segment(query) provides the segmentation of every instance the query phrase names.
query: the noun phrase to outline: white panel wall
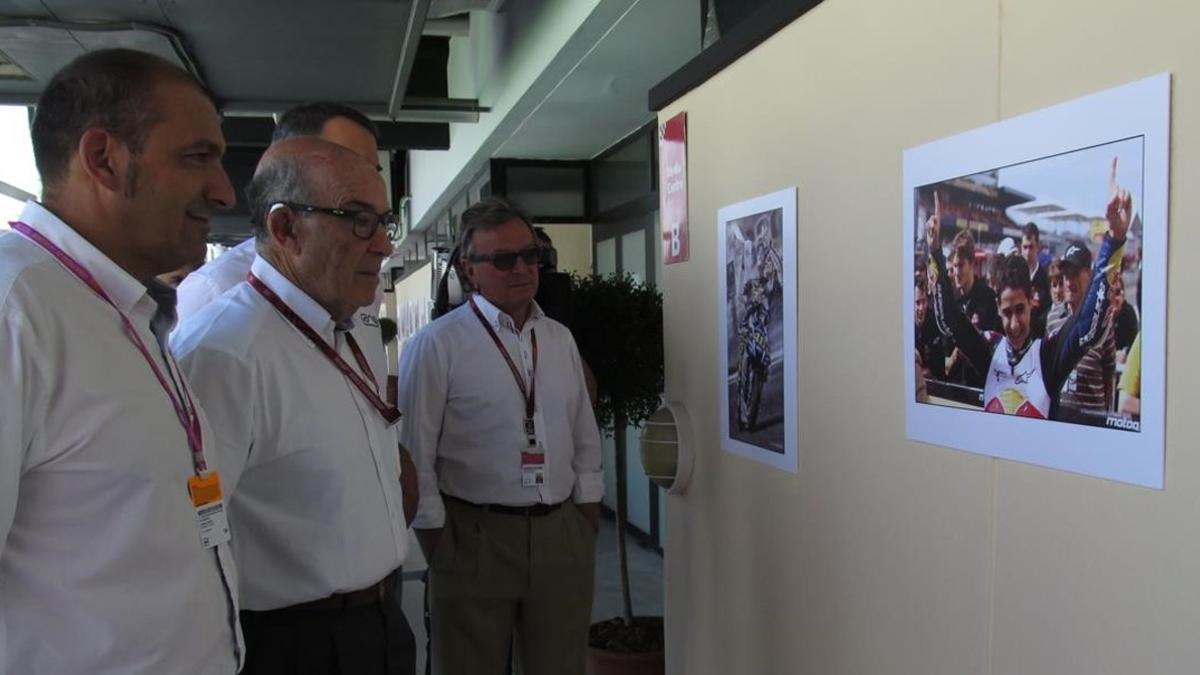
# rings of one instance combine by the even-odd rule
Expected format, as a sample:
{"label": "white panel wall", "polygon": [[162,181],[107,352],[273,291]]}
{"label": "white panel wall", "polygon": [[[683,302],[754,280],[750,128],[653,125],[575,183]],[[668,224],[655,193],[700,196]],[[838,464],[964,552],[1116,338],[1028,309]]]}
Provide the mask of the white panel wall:
{"label": "white panel wall", "polygon": [[[664,269],[668,395],[690,408],[700,443],[692,488],[685,497],[669,497],[666,555],[668,671],[675,674],[1049,675],[1195,672],[1200,659],[1200,536],[1200,468],[1194,441],[1200,434],[1191,374],[1200,371],[1196,349],[1200,307],[1190,299],[1200,287],[1200,272],[1189,262],[1200,235],[1190,224],[1198,207],[1194,185],[1200,184],[1200,52],[1193,43],[1200,7],[1183,1],[1043,0],[829,0],[659,114],[661,120],[688,111],[691,261]],[[1174,71],[1170,274],[1167,490],[1162,493],[905,441],[903,420],[901,274],[901,152],[909,147],[1165,70]],[[800,475],[784,474],[721,452],[718,446],[716,211],[724,205],[791,185],[798,185]]]}

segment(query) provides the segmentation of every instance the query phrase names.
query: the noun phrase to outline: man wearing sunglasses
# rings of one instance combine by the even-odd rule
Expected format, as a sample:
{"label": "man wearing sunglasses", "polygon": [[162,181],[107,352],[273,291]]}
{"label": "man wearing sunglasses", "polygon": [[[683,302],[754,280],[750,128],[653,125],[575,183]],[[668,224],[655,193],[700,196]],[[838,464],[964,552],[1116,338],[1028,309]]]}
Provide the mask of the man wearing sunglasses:
{"label": "man wearing sunglasses", "polygon": [[546,316],[534,300],[542,254],[528,219],[505,201],[491,197],[466,210],[462,217],[462,269],[474,292],[466,303],[425,327],[407,342],[401,355],[399,406],[406,412],[400,438],[417,460],[421,497],[414,527],[429,564],[428,584],[432,646],[430,655],[433,674],[503,672],[513,644],[520,672],[529,675],[583,674],[593,590],[594,542],[603,490],[599,436],[586,389],[579,352],[567,328]]}
{"label": "man wearing sunglasses", "polygon": [[395,572],[408,552],[395,426],[400,413],[386,401],[386,387],[363,352],[374,345],[361,344],[352,331],[358,310],[374,301],[381,262],[391,253],[395,223],[383,181],[372,163],[346,148],[312,136],[275,143],[266,153],[247,191],[258,252],[247,279],[193,315],[173,334],[172,345],[216,431],[211,442],[227,491],[234,551],[241,577],[242,624],[247,646],[244,674],[322,672],[391,675],[413,673],[414,654],[395,592]]}

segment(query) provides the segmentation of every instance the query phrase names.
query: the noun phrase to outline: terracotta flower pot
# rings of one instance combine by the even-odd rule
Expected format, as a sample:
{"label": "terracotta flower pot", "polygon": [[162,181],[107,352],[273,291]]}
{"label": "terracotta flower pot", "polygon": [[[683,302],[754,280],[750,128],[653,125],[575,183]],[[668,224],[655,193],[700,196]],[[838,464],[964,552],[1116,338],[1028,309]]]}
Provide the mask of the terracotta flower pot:
{"label": "terracotta flower pot", "polygon": [[665,671],[664,651],[635,654],[617,652],[589,647],[586,668],[586,675],[664,675]]}

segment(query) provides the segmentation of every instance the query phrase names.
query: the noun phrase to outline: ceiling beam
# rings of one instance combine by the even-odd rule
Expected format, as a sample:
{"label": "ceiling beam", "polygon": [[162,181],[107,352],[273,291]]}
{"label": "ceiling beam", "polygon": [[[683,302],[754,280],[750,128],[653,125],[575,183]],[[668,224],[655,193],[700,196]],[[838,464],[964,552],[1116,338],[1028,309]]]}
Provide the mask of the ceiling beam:
{"label": "ceiling beam", "polygon": [[[368,103],[350,102],[351,106],[373,120],[382,121],[411,122],[478,122],[480,112],[488,112],[490,108],[479,106],[477,99],[406,97],[402,109],[395,115],[391,115],[386,106],[378,103]],[[237,117],[268,117],[278,114],[304,102],[300,101],[227,101],[222,106],[223,115]]]}
{"label": "ceiling beam", "polygon": [[[384,150],[445,150],[449,148],[449,125],[445,123],[393,122],[375,121],[379,134],[379,149]],[[229,147],[249,147],[264,148],[270,144],[275,125],[273,119],[269,117],[227,116],[222,119],[222,129]]]}
{"label": "ceiling beam", "polygon": [[428,19],[425,23],[423,31],[423,35],[431,36],[464,37],[469,36],[470,21],[468,16],[455,16],[451,17],[436,19]]}
{"label": "ceiling beam", "polygon": [[406,26],[388,105],[388,118],[397,119],[403,105],[408,82],[417,53],[429,8],[429,0],[411,0],[409,19]]}

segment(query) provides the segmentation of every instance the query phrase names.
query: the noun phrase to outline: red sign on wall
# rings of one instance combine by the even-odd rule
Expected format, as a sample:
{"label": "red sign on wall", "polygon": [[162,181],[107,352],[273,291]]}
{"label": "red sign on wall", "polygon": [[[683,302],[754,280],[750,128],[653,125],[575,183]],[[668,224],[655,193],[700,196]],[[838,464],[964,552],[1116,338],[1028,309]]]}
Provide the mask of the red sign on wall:
{"label": "red sign on wall", "polygon": [[689,260],[686,130],[686,112],[682,112],[659,126],[659,180],[660,208],[664,264],[672,264]]}

